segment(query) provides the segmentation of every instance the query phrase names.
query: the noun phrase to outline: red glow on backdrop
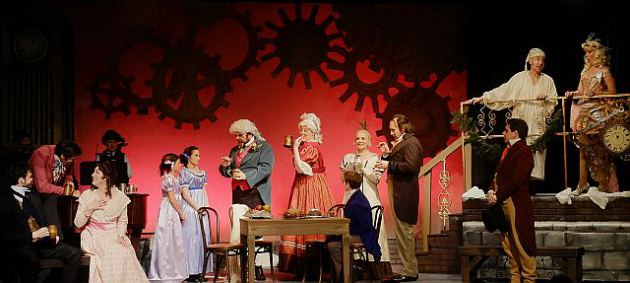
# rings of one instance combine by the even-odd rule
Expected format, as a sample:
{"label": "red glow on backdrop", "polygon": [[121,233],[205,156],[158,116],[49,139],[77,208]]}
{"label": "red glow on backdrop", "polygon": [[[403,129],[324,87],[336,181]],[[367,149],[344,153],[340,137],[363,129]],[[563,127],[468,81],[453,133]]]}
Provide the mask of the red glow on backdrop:
{"label": "red glow on backdrop", "polygon": [[[375,117],[370,100],[366,100],[361,112],[354,111],[357,94],[343,104],[339,99],[348,85],[333,87],[323,82],[315,72],[311,72],[312,89],[307,91],[300,74],[296,77],[294,87],[287,87],[289,73],[286,69],[274,80],[270,75],[279,63],[277,58],[262,63],[259,68],[251,68],[247,73],[249,80],[243,82],[238,79],[232,80],[233,90],[224,97],[229,104],[228,108],[220,108],[214,113],[219,120],[213,123],[207,120],[202,121],[198,130],[193,129],[192,125],[184,123],[181,129],[176,129],[174,119],[159,120],[155,108],[149,108],[148,115],[139,115],[133,107],[130,116],[115,112],[108,121],[103,111],[90,109],[91,98],[85,87],[93,81],[95,74],[103,69],[101,61],[111,54],[111,47],[124,35],[124,29],[116,26],[104,11],[89,11],[90,7],[78,8],[68,15],[76,28],[76,81],[75,94],[76,140],[85,151],[79,161],[92,160],[92,153],[106,129],[115,129],[125,137],[129,145],[124,149],[133,168],[134,175],[130,182],[139,186],[139,192],[151,194],[148,199],[147,231],[153,232],[161,199],[158,165],[162,155],[172,152],[178,154],[187,146],[195,145],[200,148],[200,166],[208,175],[207,191],[210,204],[220,212],[224,233],[229,231],[228,209],[231,203],[231,194],[229,180],[219,175],[218,168],[220,159],[235,145],[234,137],[228,133],[229,124],[238,119],[245,118],[253,120],[275,151],[276,161],[272,176],[272,212],[278,216],[287,208],[294,172],[289,151],[282,147],[283,137],[288,134],[298,136],[297,125],[303,112],[314,112],[321,118],[324,141],[322,148],[327,168],[326,172],[337,201],[341,201],[343,194],[339,166],[342,156],[353,151],[354,132],[360,128],[357,122],[365,120],[373,137],[371,151],[378,151],[374,146],[385,138],[376,136],[375,132],[388,123]],[[247,38],[239,25],[230,20],[223,20],[218,26],[200,29],[195,44],[209,55],[221,55],[220,66],[225,69],[233,68],[243,59],[247,46]],[[128,76],[133,75],[132,91],[140,97],[151,97],[151,88],[144,82],[153,78],[152,63],[159,63],[164,56],[161,51],[141,44],[127,50],[120,60],[121,74]],[[169,3],[164,17],[156,29],[157,34],[165,32],[171,35],[171,45],[187,32],[182,2]],[[442,82],[436,92],[443,97],[450,96],[449,107],[452,111],[459,109],[459,102],[466,98],[466,71],[461,74],[452,73]],[[235,6],[239,11],[252,10],[250,19],[255,26],[270,20],[278,25],[282,24],[276,10],[283,6],[293,19],[293,5],[244,4]],[[461,211],[461,195],[463,188],[461,155],[458,151],[448,159],[446,166],[452,177],[450,191],[454,199],[451,212]],[[379,185],[381,199],[386,208],[387,230],[392,231],[387,188],[383,180]],[[358,75],[368,83],[378,82],[379,75],[361,64],[357,67]],[[217,90],[207,86],[198,96],[205,106]],[[318,24],[332,12],[330,4],[322,4],[317,19]],[[439,193],[439,181],[434,177],[432,199],[437,200]],[[111,24],[111,28],[95,35],[94,26]],[[340,77],[339,72],[323,69],[331,80]],[[276,35],[273,31],[266,29],[259,36],[272,37]],[[273,46],[259,52],[259,57],[273,51]],[[379,110],[383,112],[386,102],[379,97]],[[308,16],[311,5],[304,5],[303,16]],[[433,211],[438,211],[437,201],[433,201]],[[170,101],[177,108],[181,101]],[[438,165],[434,175],[443,167]],[[105,148],[99,144],[99,152]],[[389,94],[398,94],[396,89]],[[167,80],[176,74],[169,74]]]}

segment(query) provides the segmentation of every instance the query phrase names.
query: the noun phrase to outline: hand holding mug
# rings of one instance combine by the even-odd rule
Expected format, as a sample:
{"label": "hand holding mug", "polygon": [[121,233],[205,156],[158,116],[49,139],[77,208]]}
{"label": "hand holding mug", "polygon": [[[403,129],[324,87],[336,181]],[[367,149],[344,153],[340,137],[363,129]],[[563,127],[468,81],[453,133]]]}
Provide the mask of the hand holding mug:
{"label": "hand holding mug", "polygon": [[301,141],[303,137],[301,136],[300,136],[296,138],[293,144],[293,149],[295,150],[299,149],[300,144],[300,140]]}
{"label": "hand holding mug", "polygon": [[49,232],[48,227],[43,227],[45,228],[40,228],[40,229],[34,232],[32,232],[32,237],[34,240],[44,238],[49,236]]}
{"label": "hand holding mug", "polygon": [[388,161],[382,160],[378,160],[376,164],[376,168],[383,171],[387,169],[388,167]]}

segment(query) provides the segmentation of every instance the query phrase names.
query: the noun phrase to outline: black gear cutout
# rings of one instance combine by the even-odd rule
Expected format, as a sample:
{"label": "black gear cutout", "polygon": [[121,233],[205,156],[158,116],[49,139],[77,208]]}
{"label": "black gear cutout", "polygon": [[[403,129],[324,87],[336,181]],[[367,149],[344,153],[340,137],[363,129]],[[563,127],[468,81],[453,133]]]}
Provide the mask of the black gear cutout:
{"label": "black gear cutout", "polygon": [[[431,73],[441,73],[447,70],[455,70],[460,73],[465,69],[465,50],[461,49],[463,37],[461,27],[466,26],[462,22],[464,10],[460,9],[447,9],[409,4],[397,8],[390,5],[369,5],[359,6],[350,4],[336,3],[332,7],[340,16],[336,23],[338,29],[344,33],[344,43],[355,52],[389,56],[393,55],[402,59],[395,64],[396,71],[405,77],[406,81],[416,84],[430,80]],[[393,21],[385,21],[381,19],[396,19]],[[374,71],[378,71],[380,66],[376,65]],[[386,44],[395,47],[390,49]]]}
{"label": "black gear cutout", "polygon": [[[407,90],[407,87],[397,81],[397,74],[395,71],[395,61],[392,57],[363,55],[348,51],[340,47],[336,46],[332,50],[345,58],[343,63],[332,60],[328,63],[328,68],[334,70],[343,71],[343,77],[330,82],[331,87],[348,84],[348,88],[339,99],[345,103],[355,92],[359,97],[355,106],[356,111],[362,110],[365,99],[371,99],[373,112],[379,114],[379,109],[378,96],[382,94],[385,101],[389,101],[392,97],[389,93],[389,88],[396,88],[400,92]],[[384,70],[382,76],[378,82],[370,84],[364,82],[357,76],[356,69],[357,63],[367,59],[370,60],[370,69],[375,71]]]}
{"label": "black gear cutout", "polygon": [[[143,27],[142,31],[128,30],[125,42],[121,46],[121,47],[114,51],[112,57],[108,60],[109,64],[108,69],[112,72],[119,73],[121,60],[126,51],[135,45],[145,43],[153,44],[156,47],[161,50],[164,55],[170,48],[170,36],[164,33],[160,35],[155,35],[154,27]],[[125,98],[126,103],[130,106],[137,107],[137,114],[148,115],[148,108],[155,105],[155,97],[141,97],[133,93],[130,87],[128,95]]]}
{"label": "black gear cutout", "polygon": [[315,71],[326,84],[329,80],[320,64],[330,61],[328,53],[331,49],[330,42],[342,36],[338,31],[329,35],[325,31],[335,20],[331,14],[320,24],[316,24],[316,19],[319,9],[319,5],[313,5],[307,20],[302,18],[302,4],[295,4],[295,20],[290,20],[284,8],[278,9],[278,13],[283,22],[283,26],[279,27],[272,22],[268,21],[264,24],[278,34],[275,38],[261,38],[262,43],[266,45],[274,45],[276,49],[272,52],[264,55],[260,58],[263,62],[276,57],[280,60],[279,64],[271,74],[274,79],[285,69],[289,68],[290,72],[287,87],[293,87],[297,73],[301,73],[303,78],[306,89],[312,89],[312,85],[309,73]]}
{"label": "black gear cutout", "polygon": [[[112,72],[102,72],[97,74],[92,84],[86,88],[91,93],[92,103],[89,107],[94,110],[99,109],[105,112],[105,119],[110,120],[112,114],[119,112],[123,113],[126,116],[130,114],[129,106],[127,102],[129,97],[131,95],[131,84],[134,78],[130,77],[125,77],[118,73]],[[99,94],[103,94],[107,96],[107,101],[103,102],[99,97]],[[104,84],[110,87],[103,87]],[[120,102],[116,103],[117,98]]]}
{"label": "black gear cutout", "polygon": [[[159,119],[172,118],[175,122],[175,128],[180,129],[183,123],[193,124],[194,129],[200,129],[200,122],[207,119],[214,123],[217,119],[214,113],[219,107],[226,107],[230,104],[224,100],[225,93],[232,91],[232,87],[225,73],[221,71],[218,63],[219,56],[212,57],[203,52],[205,47],[191,48],[190,40],[185,40],[166,53],[163,61],[152,66],[154,73],[153,79],[146,82],[152,89],[156,102],[156,110],[160,112]],[[215,93],[213,99],[207,107],[203,107],[198,97],[198,93],[201,89],[214,85]],[[176,109],[166,100],[175,101],[182,99],[180,106]],[[171,79],[167,83],[167,75],[171,70]],[[194,38],[194,32],[190,33],[188,38]]]}
{"label": "black gear cutout", "polygon": [[239,78],[243,83],[249,79],[246,73],[252,67],[259,68],[260,63],[257,59],[258,51],[263,48],[259,39],[258,34],[263,30],[261,26],[254,26],[249,19],[252,13],[248,10],[243,13],[240,13],[232,9],[227,9],[222,13],[222,17],[231,19],[238,23],[243,28],[247,35],[248,43],[248,50],[246,55],[242,62],[236,68],[224,71],[229,75],[227,75],[230,80]]}
{"label": "black gear cutout", "polygon": [[389,123],[395,114],[403,114],[408,117],[416,129],[415,133],[422,146],[422,157],[434,157],[438,152],[446,148],[449,137],[457,135],[457,131],[453,130],[450,121],[450,110],[448,106],[449,97],[442,97],[434,91],[435,87],[428,89],[418,86],[395,96],[388,105],[383,113],[377,114],[377,117],[382,120],[382,129],[377,131],[377,135],[381,136],[385,135],[386,139],[391,142],[393,138],[390,133],[389,128]]}

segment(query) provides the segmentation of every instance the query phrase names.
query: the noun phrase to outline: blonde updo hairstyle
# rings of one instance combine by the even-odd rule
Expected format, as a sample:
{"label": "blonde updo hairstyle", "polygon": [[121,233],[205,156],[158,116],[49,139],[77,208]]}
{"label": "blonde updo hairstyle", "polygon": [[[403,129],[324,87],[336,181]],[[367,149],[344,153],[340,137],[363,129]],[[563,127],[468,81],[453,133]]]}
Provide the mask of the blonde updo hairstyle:
{"label": "blonde updo hairstyle", "polygon": [[357,143],[356,142],[356,135],[358,135],[360,133],[364,133],[366,136],[368,141],[367,145],[370,146],[372,146],[371,137],[370,133],[367,130],[363,129],[359,129],[355,134],[355,142],[353,144]]}
{"label": "blonde updo hairstyle", "polygon": [[584,56],[584,70],[586,71],[591,67],[602,68],[610,66],[610,57],[608,52],[608,48],[603,45],[600,41],[600,39],[596,38],[592,35],[590,35],[585,42],[581,45],[583,49],[586,53],[591,52],[593,52],[594,56],[593,62],[589,62],[586,54]]}

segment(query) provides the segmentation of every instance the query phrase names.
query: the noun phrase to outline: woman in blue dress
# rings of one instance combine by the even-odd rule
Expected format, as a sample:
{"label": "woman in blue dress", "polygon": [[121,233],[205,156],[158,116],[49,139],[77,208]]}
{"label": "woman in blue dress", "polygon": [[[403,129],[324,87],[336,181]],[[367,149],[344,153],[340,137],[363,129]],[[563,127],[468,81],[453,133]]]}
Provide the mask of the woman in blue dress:
{"label": "woman in blue dress", "polygon": [[[207,181],[206,172],[198,167],[200,156],[199,149],[195,146],[188,146],[180,156],[180,160],[184,166],[179,175],[179,181],[182,191],[182,206],[186,220],[183,224],[183,230],[184,246],[187,254],[189,275],[188,282],[201,282],[206,281],[200,276],[203,266],[204,250],[201,235],[201,228],[199,224],[197,210],[201,207],[205,207],[209,206],[208,199],[205,188]],[[206,270],[212,270],[212,259],[210,259]],[[208,224],[205,222],[205,230],[208,231]],[[206,240],[210,241],[209,236]]]}

